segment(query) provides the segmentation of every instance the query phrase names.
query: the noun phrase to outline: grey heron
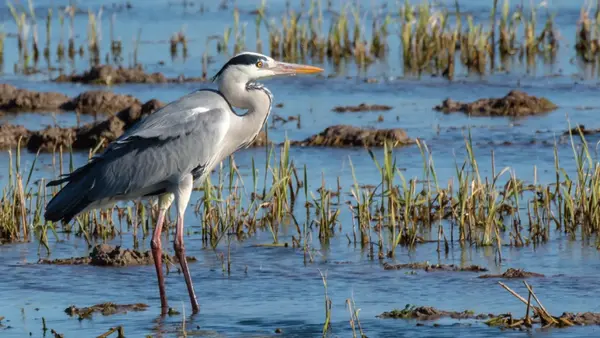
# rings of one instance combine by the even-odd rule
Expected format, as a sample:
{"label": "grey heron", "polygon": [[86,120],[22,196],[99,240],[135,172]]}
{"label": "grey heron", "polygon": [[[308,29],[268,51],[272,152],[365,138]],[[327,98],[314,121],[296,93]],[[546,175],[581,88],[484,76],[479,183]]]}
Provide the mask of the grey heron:
{"label": "grey heron", "polygon": [[[141,120],[114,141],[101,153],[92,157],[88,163],[56,180],[49,182],[48,187],[66,183],[47,205],[44,216],[46,220],[68,222],[80,213],[94,209],[112,206],[117,202],[143,198],[157,197],[159,211],[151,242],[151,248],[156,270],[163,314],[168,311],[162,268],[161,234],[165,215],[171,204],[175,201],[177,220],[174,249],[184,274],[193,312],[197,313],[199,308],[186,260],[183,237],[184,213],[189,201],[193,186],[202,182],[221,161],[236,151],[251,144],[262,128],[270,113],[273,98],[271,92],[255,80],[275,76],[323,72],[321,68],[305,65],[280,62],[264,55],[248,52],[243,52],[231,58],[212,79],[218,83],[218,90],[208,89],[197,90],[172,102]],[[232,107],[248,110],[242,115],[236,114]]]}

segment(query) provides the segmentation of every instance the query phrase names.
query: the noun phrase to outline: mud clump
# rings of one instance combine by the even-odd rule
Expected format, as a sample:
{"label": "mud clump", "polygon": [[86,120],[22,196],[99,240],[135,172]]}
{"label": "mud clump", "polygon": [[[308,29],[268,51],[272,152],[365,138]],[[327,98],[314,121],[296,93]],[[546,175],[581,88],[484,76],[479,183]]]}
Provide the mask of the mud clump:
{"label": "mud clump", "polygon": [[437,320],[441,318],[466,319],[486,319],[494,316],[490,314],[480,314],[476,315],[473,311],[466,310],[461,312],[440,310],[433,307],[423,306],[416,307],[416,306],[407,305],[403,310],[396,309],[389,312],[384,312],[376,317],[383,318],[408,319],[425,320]]}
{"label": "mud clump", "polygon": [[477,265],[473,265],[462,267],[457,266],[453,264],[430,264],[427,262],[422,262],[399,264],[390,264],[386,262],[383,264],[384,270],[399,270],[404,269],[419,270],[423,270],[427,272],[439,271],[458,272],[484,272],[488,271],[488,269]]}
{"label": "mud clump", "polygon": [[135,104],[141,104],[141,102],[136,98],[130,95],[123,95],[107,91],[95,90],[93,91],[87,91],[79,95],[72,100],[71,104],[75,111],[82,114],[107,114],[111,115]]}
{"label": "mud clump", "polygon": [[22,145],[25,145],[28,141],[32,133],[23,126],[19,125],[0,124],[0,149],[4,149],[13,148],[17,147],[19,143],[20,138]]}
{"label": "mud clump", "polygon": [[166,83],[167,79],[162,73],[146,73],[141,66],[131,68],[115,67],[108,65],[98,65],[93,67],[81,74],[69,75],[61,75],[53,81],[58,82],[69,82],[91,84],[100,84],[105,85],[127,83]]}
{"label": "mud clump", "polygon": [[5,111],[13,112],[26,110],[31,111],[49,110],[51,111],[58,110],[62,107],[69,104],[70,98],[64,94],[53,92],[43,92],[31,91],[24,89],[20,89],[7,84],[0,84],[0,110]]}
{"label": "mud clump", "polygon": [[385,142],[389,142],[395,147],[413,144],[414,140],[410,139],[404,130],[399,128],[391,129],[372,129],[362,128],[346,125],[336,125],[327,128],[319,134],[310,137],[302,141],[294,141],[290,144],[300,146],[317,146],[340,147],[380,147],[384,146]]}
{"label": "mud clump", "polygon": [[377,104],[370,105],[365,103],[362,103],[356,106],[337,106],[332,109],[333,111],[338,113],[355,112],[380,111],[388,111],[392,109],[393,107],[385,105],[381,105]]}
{"label": "mud clump", "polygon": [[[123,266],[146,265],[154,264],[154,260],[150,251],[141,252],[136,250],[124,249],[118,246],[114,247],[106,244],[99,244],[94,247],[88,257],[79,257],[51,260],[43,258],[38,261],[39,264],[66,265],[81,265],[104,266]],[[176,256],[170,256],[163,252],[164,260],[176,263],[179,261]],[[197,261],[195,257],[190,256],[185,258],[189,262]]]}
{"label": "mud clump", "polygon": [[561,315],[560,319],[561,317],[576,325],[600,325],[600,313],[587,312],[581,313],[574,313],[566,312]]}
{"label": "mud clump", "polygon": [[449,98],[443,101],[441,105],[435,107],[434,109],[445,113],[462,112],[474,116],[527,116],[550,112],[558,108],[557,106],[546,98],[539,98],[517,90],[511,90],[505,97],[499,98],[480,99],[471,103],[467,103],[455,101]]}
{"label": "mud clump", "polygon": [[494,278],[517,279],[526,278],[539,277],[545,277],[545,275],[537,273],[532,272],[528,272],[521,269],[508,268],[504,273],[500,274],[487,274],[479,276],[478,278]]}
{"label": "mud clump", "polygon": [[163,74],[158,72],[150,73],[145,72],[143,68],[139,65],[131,68],[118,67],[116,68],[110,65],[99,65],[93,67],[81,74],[66,75],[62,75],[53,80],[56,82],[65,82],[91,84],[107,85],[129,83],[157,84],[162,83],[202,82],[208,80],[204,77],[187,77],[181,76],[174,78],[168,78]]}
{"label": "mud clump", "polygon": [[105,316],[117,314],[126,313],[130,311],[145,311],[149,306],[146,304],[141,303],[135,304],[126,304],[122,305],[109,302],[98,304],[89,307],[78,308],[74,304],[63,311],[70,316],[78,316],[80,320],[88,318],[92,318],[91,317],[93,313],[100,313]]}

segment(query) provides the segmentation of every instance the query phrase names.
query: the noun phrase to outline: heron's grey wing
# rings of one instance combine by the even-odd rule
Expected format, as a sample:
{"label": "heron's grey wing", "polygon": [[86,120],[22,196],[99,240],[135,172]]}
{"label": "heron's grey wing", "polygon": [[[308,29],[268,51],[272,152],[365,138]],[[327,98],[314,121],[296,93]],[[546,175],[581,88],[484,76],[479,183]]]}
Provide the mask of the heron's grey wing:
{"label": "heron's grey wing", "polygon": [[70,187],[90,203],[121,196],[130,198],[161,193],[169,183],[186,173],[198,173],[210,166],[218,154],[220,147],[228,130],[232,112],[226,100],[218,93],[206,90],[192,93],[164,107],[139,122],[120,138],[109,145],[106,150],[94,158],[87,164],[64,178],[51,183],[70,182],[63,190]]}

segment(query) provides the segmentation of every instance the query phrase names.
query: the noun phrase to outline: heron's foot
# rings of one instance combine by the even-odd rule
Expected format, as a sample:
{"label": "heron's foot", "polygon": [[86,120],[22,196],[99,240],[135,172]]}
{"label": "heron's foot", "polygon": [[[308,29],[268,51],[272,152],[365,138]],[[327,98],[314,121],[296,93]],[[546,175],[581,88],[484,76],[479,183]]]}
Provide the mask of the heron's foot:
{"label": "heron's foot", "polygon": [[161,304],[161,315],[164,316],[168,314],[169,314],[169,310],[170,310],[167,304],[165,303],[163,304]]}
{"label": "heron's foot", "polygon": [[191,302],[192,309],[192,313],[195,314],[199,313],[200,309],[199,310],[199,305],[196,299],[193,299]]}

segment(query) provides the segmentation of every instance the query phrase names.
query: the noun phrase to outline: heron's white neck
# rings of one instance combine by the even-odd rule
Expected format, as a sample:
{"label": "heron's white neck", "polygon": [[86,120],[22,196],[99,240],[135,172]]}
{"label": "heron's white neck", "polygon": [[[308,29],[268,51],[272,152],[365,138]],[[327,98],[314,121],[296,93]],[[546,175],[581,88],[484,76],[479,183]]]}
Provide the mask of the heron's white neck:
{"label": "heron's white neck", "polygon": [[260,131],[268,117],[270,113],[272,101],[272,96],[269,90],[260,84],[251,82],[247,79],[237,78],[231,73],[226,72],[218,81],[219,90],[231,105],[236,108],[247,109],[247,113],[238,117],[238,123],[235,127],[235,131],[238,136],[243,136],[244,143],[250,143]]}

